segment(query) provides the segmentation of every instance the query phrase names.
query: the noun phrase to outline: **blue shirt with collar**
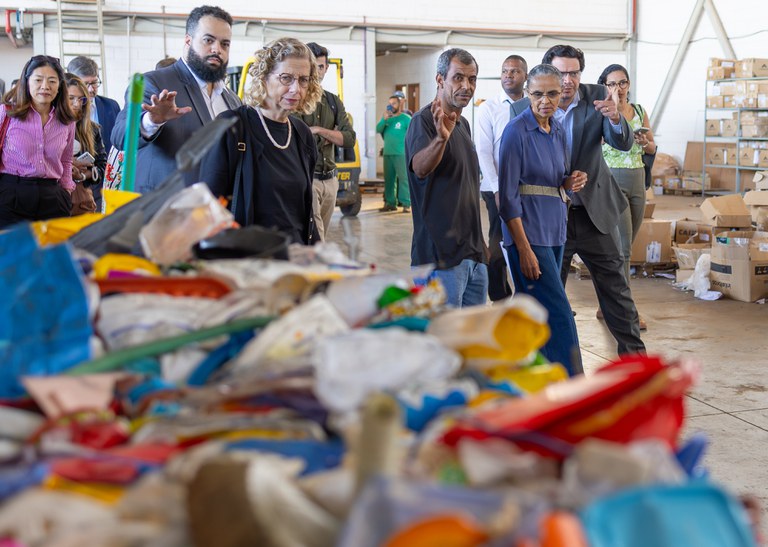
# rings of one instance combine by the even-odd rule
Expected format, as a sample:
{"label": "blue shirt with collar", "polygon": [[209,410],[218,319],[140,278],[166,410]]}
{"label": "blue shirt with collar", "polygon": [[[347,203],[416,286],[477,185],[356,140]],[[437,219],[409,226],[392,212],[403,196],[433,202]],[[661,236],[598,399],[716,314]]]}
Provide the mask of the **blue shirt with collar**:
{"label": "blue shirt with collar", "polygon": [[503,133],[501,141],[499,175],[500,213],[505,246],[514,244],[505,222],[520,217],[528,240],[531,245],[544,246],[558,246],[565,244],[567,207],[560,197],[537,195],[521,195],[519,189],[521,184],[527,184],[560,188],[567,174],[566,160],[567,131],[554,117],[550,119],[550,133],[541,129],[532,111],[529,107],[508,124]]}

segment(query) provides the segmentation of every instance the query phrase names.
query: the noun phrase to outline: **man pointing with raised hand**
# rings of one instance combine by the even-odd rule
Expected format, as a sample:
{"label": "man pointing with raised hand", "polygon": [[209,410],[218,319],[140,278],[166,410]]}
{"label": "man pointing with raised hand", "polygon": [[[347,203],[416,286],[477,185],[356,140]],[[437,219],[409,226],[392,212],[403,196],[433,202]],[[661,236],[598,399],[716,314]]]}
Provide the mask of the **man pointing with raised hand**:
{"label": "man pointing with raised hand", "polygon": [[413,116],[406,137],[406,154],[413,220],[413,233],[411,255],[411,266],[430,264],[437,266],[433,276],[439,279],[445,287],[449,305],[455,308],[481,304],[486,302],[488,278],[486,263],[487,250],[484,243],[480,220],[479,162],[472,142],[469,123],[461,114],[473,97],[477,81],[478,67],[474,57],[463,49],[453,48],[443,52],[438,59],[436,80],[437,92],[435,99]]}

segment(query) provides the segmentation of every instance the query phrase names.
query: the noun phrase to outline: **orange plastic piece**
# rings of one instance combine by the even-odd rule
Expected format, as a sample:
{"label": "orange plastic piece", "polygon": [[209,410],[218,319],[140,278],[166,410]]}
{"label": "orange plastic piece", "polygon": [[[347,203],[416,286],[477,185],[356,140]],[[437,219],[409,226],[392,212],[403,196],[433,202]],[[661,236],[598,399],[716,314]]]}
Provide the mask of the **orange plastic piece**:
{"label": "orange plastic piece", "polygon": [[491,537],[477,523],[463,515],[451,514],[443,514],[425,518],[415,522],[397,532],[385,542],[384,547],[477,547],[488,541]]}
{"label": "orange plastic piece", "polygon": [[202,277],[149,277],[145,278],[125,278],[101,279],[96,281],[102,295],[117,293],[144,293],[165,294],[173,296],[182,296],[212,298],[219,298],[231,292],[230,287],[218,279]]}
{"label": "orange plastic piece", "polygon": [[543,519],[541,525],[541,547],[589,547],[581,522],[576,515],[565,511],[555,511],[546,515]]}

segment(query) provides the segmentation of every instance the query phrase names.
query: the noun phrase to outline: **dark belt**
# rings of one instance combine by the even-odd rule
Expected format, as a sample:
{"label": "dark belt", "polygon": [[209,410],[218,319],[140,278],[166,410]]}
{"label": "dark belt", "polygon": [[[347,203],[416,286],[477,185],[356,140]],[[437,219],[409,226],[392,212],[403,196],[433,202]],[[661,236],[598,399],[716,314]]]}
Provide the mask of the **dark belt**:
{"label": "dark belt", "polygon": [[60,182],[56,179],[51,179],[35,177],[23,177],[6,173],[2,173],[0,176],[0,182],[6,183],[25,184],[50,185],[56,185]]}
{"label": "dark belt", "polygon": [[337,169],[332,169],[334,170],[328,171],[318,172],[314,173],[313,178],[321,181],[330,179],[336,176],[337,174]]}
{"label": "dark belt", "polygon": [[580,211],[581,210],[585,210],[585,207],[581,205],[571,205],[570,208],[572,210]]}

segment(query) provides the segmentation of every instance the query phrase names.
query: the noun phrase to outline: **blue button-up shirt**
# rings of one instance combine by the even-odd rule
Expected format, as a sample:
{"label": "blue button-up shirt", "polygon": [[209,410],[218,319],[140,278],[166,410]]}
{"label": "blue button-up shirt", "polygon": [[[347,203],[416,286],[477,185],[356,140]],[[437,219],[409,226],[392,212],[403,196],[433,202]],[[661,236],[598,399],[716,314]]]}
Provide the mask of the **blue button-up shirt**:
{"label": "blue button-up shirt", "polygon": [[557,246],[565,244],[567,209],[566,204],[558,197],[538,195],[521,195],[519,189],[521,184],[527,184],[559,188],[566,176],[566,132],[561,124],[554,119],[550,118],[550,132],[546,133],[539,126],[530,107],[509,123],[503,133],[501,142],[499,176],[500,210],[505,245],[514,244],[506,225],[509,219],[521,218],[528,241],[531,245],[544,246]]}

